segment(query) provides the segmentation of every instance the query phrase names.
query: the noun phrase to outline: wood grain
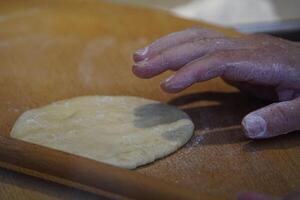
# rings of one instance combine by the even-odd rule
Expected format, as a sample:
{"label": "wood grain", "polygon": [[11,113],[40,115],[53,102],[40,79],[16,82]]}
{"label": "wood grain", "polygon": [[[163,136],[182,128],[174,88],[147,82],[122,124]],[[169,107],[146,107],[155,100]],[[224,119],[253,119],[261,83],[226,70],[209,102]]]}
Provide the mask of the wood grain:
{"label": "wood grain", "polygon": [[28,143],[2,136],[0,136],[0,157],[2,162],[0,165],[9,169],[59,183],[91,192],[114,199],[120,199],[123,197],[130,199],[143,199],[147,200],[158,199],[198,199],[199,194],[184,189],[173,184],[167,183],[153,179],[131,171],[114,167],[70,154],[46,148],[41,146]]}
{"label": "wood grain", "polygon": [[[245,114],[266,104],[260,101],[239,93],[233,88],[225,84],[219,79],[196,85],[181,93],[175,95],[163,93],[159,88],[159,81],[171,73],[169,72],[149,80],[140,80],[131,74],[131,55],[134,50],[165,34],[193,26],[199,26],[218,30],[230,35],[236,34],[231,30],[224,29],[202,23],[180,19],[162,12],[105,3],[99,0],[82,1],[78,0],[47,0],[43,1],[33,0],[24,0],[0,1],[0,123],[0,133],[7,137],[15,121],[23,111],[55,101],[82,95],[135,95],[167,102],[182,108],[191,116],[196,125],[195,135],[186,146],[170,156],[131,172],[143,180],[146,175],[196,191],[200,198],[207,199],[211,198],[224,199],[234,198],[238,192],[248,190],[269,193],[275,195],[283,195],[300,186],[300,134],[292,134],[264,141],[251,141],[244,138],[239,122]],[[31,182],[41,183],[37,180],[17,175],[8,175],[12,181],[8,184],[3,183],[8,179],[0,178],[0,197],[8,199],[17,199],[24,198],[25,189],[16,186],[22,180],[22,184],[32,191],[30,199],[46,196],[50,199],[72,199],[72,190],[61,191],[62,198],[52,189],[59,186],[44,185],[47,189],[40,189]],[[5,138],[1,140],[2,147],[13,145],[8,153],[1,149],[0,160],[15,160],[6,156],[22,153],[20,147],[24,148],[24,155],[33,150],[25,144]],[[45,167],[43,173],[50,173],[46,170],[61,170],[57,168],[49,168]],[[95,198],[83,193],[81,195],[87,199]],[[23,164],[16,156],[17,165]],[[83,161],[89,163],[82,168],[90,166],[90,161]],[[12,174],[2,170],[1,174]],[[71,162],[78,162],[73,156]],[[56,155],[55,151],[48,151]],[[22,167],[29,168],[29,164]],[[56,157],[50,160],[55,162]],[[101,172],[94,170],[96,174]]]}

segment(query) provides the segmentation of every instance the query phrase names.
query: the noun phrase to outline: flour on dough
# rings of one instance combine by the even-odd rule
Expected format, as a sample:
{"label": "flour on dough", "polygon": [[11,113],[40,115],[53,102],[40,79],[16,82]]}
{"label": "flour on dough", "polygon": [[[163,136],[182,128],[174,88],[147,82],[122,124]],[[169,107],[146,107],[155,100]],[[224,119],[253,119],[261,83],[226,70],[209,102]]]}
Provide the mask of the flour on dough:
{"label": "flour on dough", "polygon": [[175,107],[171,106],[155,101],[142,98],[125,96],[84,96],[56,102],[40,108],[30,110],[22,114],[16,122],[11,132],[12,137],[78,155],[120,167],[132,169],[138,166],[143,165],[165,156],[175,151],[187,142],[193,134],[194,126],[188,115]]}

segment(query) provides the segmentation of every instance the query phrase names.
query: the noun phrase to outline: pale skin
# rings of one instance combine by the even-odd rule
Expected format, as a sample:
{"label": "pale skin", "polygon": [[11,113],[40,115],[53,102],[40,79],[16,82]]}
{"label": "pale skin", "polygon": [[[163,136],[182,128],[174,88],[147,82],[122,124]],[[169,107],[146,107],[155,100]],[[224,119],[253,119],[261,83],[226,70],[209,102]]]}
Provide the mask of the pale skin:
{"label": "pale skin", "polygon": [[174,75],[163,81],[160,85],[164,91],[173,93],[181,91],[194,84],[218,77],[220,77],[226,82],[252,94],[260,98],[271,100],[276,102],[265,107],[250,113],[244,117],[242,124],[246,136],[254,139],[267,138],[291,132],[300,129],[300,83],[300,44],[270,36],[264,35],[249,35],[237,38],[229,38],[220,33],[204,29],[196,28],[192,28],[162,37],[146,47],[137,51],[133,56],[135,63],[133,67],[133,71],[135,75],[141,78],[150,78],[155,76],[168,70],[175,70]]}
{"label": "pale skin", "polygon": [[[140,78],[151,78],[168,70],[174,70],[174,75],[161,82],[161,87],[165,92],[174,93],[179,92],[194,84],[197,84],[220,76],[224,81],[242,90],[250,93],[259,98],[270,100],[275,102],[265,107],[252,112],[245,116],[242,122],[243,129],[246,136],[253,139],[259,139],[268,138],[289,133],[293,131],[300,130],[300,43],[290,41],[266,35],[247,35],[235,38],[227,37],[220,33],[206,29],[196,28],[191,28],[162,37],[146,47],[135,52],[133,56],[135,63],[133,66],[133,73]],[[247,195],[239,199],[274,199],[261,197],[253,198]],[[296,198],[300,198],[298,193]]]}

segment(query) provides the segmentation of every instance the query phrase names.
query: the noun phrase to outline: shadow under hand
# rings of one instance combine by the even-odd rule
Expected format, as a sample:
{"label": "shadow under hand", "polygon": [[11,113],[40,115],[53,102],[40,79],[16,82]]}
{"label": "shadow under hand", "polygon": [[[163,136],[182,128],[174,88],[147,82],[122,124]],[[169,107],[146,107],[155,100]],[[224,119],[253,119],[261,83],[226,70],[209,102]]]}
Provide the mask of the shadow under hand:
{"label": "shadow under hand", "polygon": [[195,134],[187,144],[186,146],[189,147],[195,147],[199,145],[215,145],[230,144],[242,142],[246,140],[246,139],[242,133],[241,128],[241,126],[233,126],[233,127],[217,129],[199,131],[195,133]]}
{"label": "shadow under hand", "polygon": [[175,122],[183,118],[182,117],[182,116],[177,114],[176,110],[170,108],[164,104],[160,103],[154,103],[152,104],[147,104],[139,107],[134,110],[134,113],[137,118],[134,122],[135,126],[141,128],[148,128],[159,125],[164,124],[169,124],[173,122]]}
{"label": "shadow under hand", "polygon": [[192,119],[196,127],[196,130],[208,128],[221,128],[235,126],[240,124],[244,116],[250,112],[266,105],[268,103],[238,92],[229,93],[221,92],[205,92],[203,93],[197,93],[181,96],[171,100],[168,102],[169,104],[181,107]]}
{"label": "shadow under hand", "polygon": [[[159,103],[150,103],[152,104],[148,104],[137,107],[134,111],[134,116],[135,114],[136,118],[134,121],[134,125],[139,128],[149,128],[154,127],[159,125],[170,124],[177,121],[188,117],[182,113],[178,113],[177,109],[174,109],[172,105],[172,107],[165,104]],[[162,137],[170,141],[177,141],[185,135],[186,131],[191,129],[191,125],[184,125],[174,130],[170,130],[163,133]]]}
{"label": "shadow under hand", "polygon": [[300,135],[299,131],[297,132],[290,133],[286,135],[277,136],[279,137],[260,140],[253,140],[243,146],[243,150],[247,152],[254,152],[266,150],[285,149],[289,149],[295,147],[300,147]]}
{"label": "shadow under hand", "polygon": [[202,93],[195,93],[177,97],[169,101],[168,103],[179,107],[190,116],[195,126],[195,135],[187,145],[193,145],[191,146],[202,145],[225,144],[237,143],[242,142],[247,140],[244,135],[240,124],[244,116],[250,112],[266,105],[268,103],[239,92],[228,93],[222,92],[204,92]]}
{"label": "shadow under hand", "polygon": [[[253,111],[269,104],[270,102],[263,101],[239,92],[230,93],[218,92],[205,92],[203,93],[196,93],[177,97],[169,101],[168,103],[182,108],[191,118],[195,126],[195,135],[187,145],[195,146],[200,145],[229,144],[250,141],[245,137],[241,126],[241,122],[244,116]],[[250,142],[243,145],[243,150],[249,152],[259,151],[271,149],[287,149],[300,146],[300,133],[291,133],[290,134],[284,135],[274,138],[262,140],[251,140]]]}

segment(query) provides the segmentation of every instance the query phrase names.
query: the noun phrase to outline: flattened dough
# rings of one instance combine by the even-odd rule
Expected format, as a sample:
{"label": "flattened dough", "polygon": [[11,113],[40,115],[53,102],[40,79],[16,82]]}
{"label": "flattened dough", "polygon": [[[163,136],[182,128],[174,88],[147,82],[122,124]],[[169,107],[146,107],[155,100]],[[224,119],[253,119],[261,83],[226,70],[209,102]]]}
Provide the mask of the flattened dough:
{"label": "flattened dough", "polygon": [[12,137],[53,148],[99,161],[116,166],[131,169],[148,163],[165,156],[175,151],[189,140],[193,133],[194,126],[188,115],[175,107],[171,106],[155,101],[142,98],[125,96],[84,96],[67,100],[59,101],[43,107],[27,111],[21,115],[15,124],[11,132]]}

